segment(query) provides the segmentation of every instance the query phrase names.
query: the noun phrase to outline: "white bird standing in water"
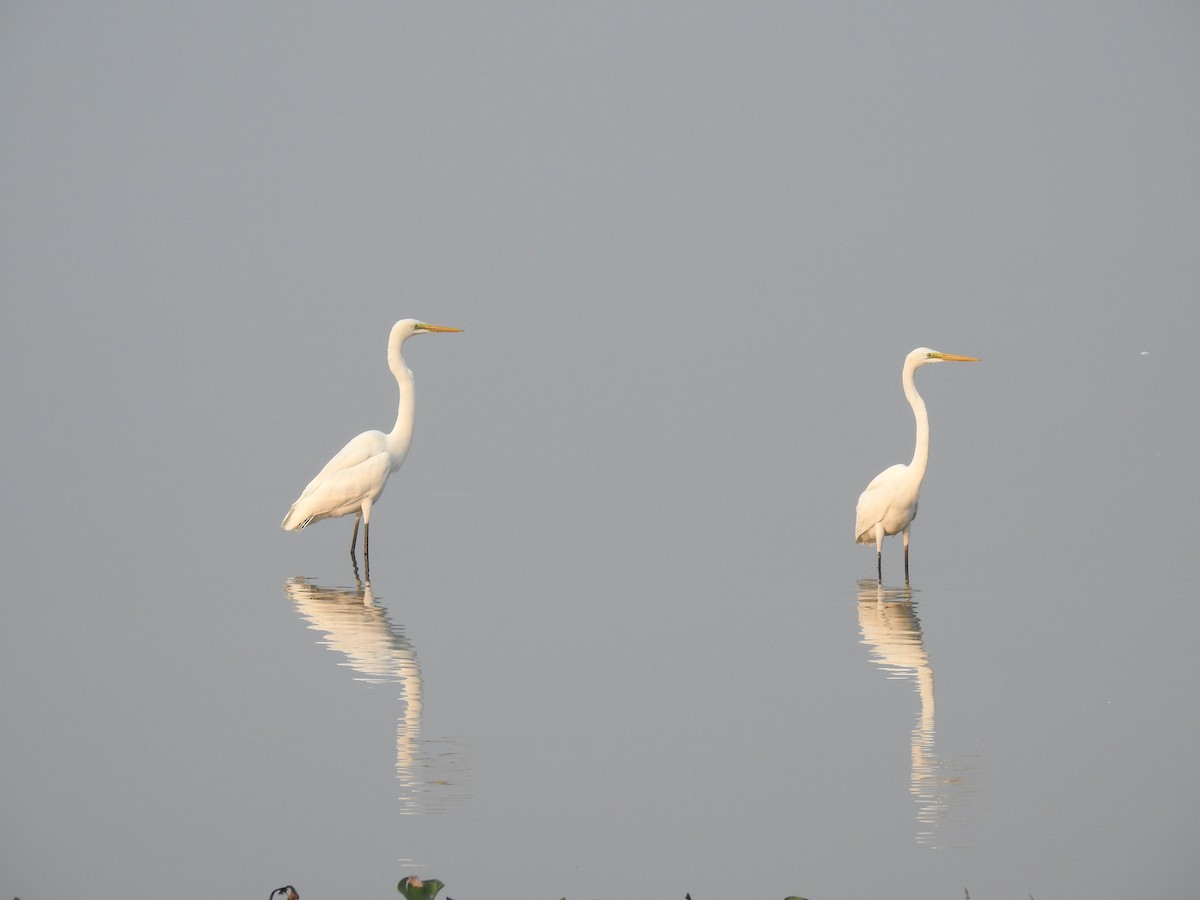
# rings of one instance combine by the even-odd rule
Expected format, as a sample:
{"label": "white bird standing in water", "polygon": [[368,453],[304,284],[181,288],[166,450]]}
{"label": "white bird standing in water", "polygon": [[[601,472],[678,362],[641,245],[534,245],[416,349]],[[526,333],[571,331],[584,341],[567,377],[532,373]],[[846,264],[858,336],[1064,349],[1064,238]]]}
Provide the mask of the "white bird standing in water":
{"label": "white bird standing in water", "polygon": [[350,552],[354,559],[360,519],[364,528],[364,560],[369,570],[369,524],[372,507],[381,494],[391,473],[402,464],[411,443],[414,414],[413,377],[401,354],[401,346],[410,336],[430,332],[458,332],[462,329],[423,323],[413,319],[404,319],[392,326],[388,346],[388,363],[399,389],[399,405],[396,421],[390,433],[372,430],[358,435],[333,457],[307,486],[282,521],[282,529],[290,531],[300,530],[313,522],[354,513],[355,519]]}
{"label": "white bird standing in water", "polygon": [[855,532],[857,543],[874,543],[876,547],[878,578],[882,582],[882,546],[885,535],[903,534],[905,581],[909,579],[909,529],[917,513],[919,492],[927,467],[929,448],[929,424],[926,406],[916,389],[914,379],[916,369],[930,363],[949,361],[974,362],[977,358],[946,354],[922,347],[914,350],[906,356],[902,376],[904,393],[913,410],[916,422],[916,444],[912,461],[908,464],[897,464],[886,469],[873,479],[858,499]]}

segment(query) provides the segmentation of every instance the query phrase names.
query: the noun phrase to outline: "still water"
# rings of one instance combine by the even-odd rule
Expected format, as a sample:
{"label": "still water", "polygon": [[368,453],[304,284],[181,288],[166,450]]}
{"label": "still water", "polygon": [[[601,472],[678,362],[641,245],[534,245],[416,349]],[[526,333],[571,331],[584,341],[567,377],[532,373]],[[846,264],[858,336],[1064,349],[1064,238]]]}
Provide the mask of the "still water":
{"label": "still water", "polygon": [[[945,514],[954,499],[931,488],[914,538],[911,585],[895,580],[900,547],[885,547],[883,586],[873,580],[874,553],[820,526],[796,527],[787,495],[774,501],[744,480],[708,491],[720,514],[706,513],[662,477],[663,494],[631,518],[621,485],[589,506],[590,518],[566,514],[566,482],[497,493],[470,485],[450,493],[404,481],[374,525],[371,581],[350,564],[347,520],[292,535],[275,533],[266,492],[250,492],[231,513],[221,498],[192,498],[191,520],[167,529],[118,510],[112,528],[64,529],[55,543],[37,528],[15,531],[2,651],[6,767],[0,887],[8,896],[147,895],[168,884],[184,895],[247,895],[294,883],[303,897],[388,896],[404,874],[444,880],[448,897],[804,897],[993,898],[1185,895],[1192,878],[1200,779],[1191,761],[1200,740],[1192,650],[1200,618],[1178,566],[1147,534],[1125,533],[1126,564],[1093,576],[1023,530],[990,536],[983,555]],[[854,491],[829,490],[829,503],[851,518]]]}
{"label": "still water", "polygon": [[[1190,752],[1176,739],[1196,725],[1177,716],[1185,680],[1154,676],[1187,670],[1181,656],[1121,671],[1120,653],[1152,633],[1167,647],[1176,630],[1136,624],[1111,629],[1098,611],[1102,593],[916,578],[912,586],[852,578],[795,596],[772,592],[787,580],[747,578],[718,563],[691,577],[675,572],[674,595],[652,571],[611,572],[569,594],[529,587],[523,611],[508,600],[498,567],[496,590],[450,604],[419,593],[445,594],[417,565],[400,573],[377,563],[374,582],[361,581],[346,559],[342,578],[288,576],[276,585],[283,606],[224,604],[245,614],[245,630],[231,642],[229,692],[199,717],[247,749],[220,763],[178,747],[163,760],[181,808],[201,803],[211,778],[230,778],[249,794],[224,808],[220,837],[195,835],[192,844],[226,860],[213,884],[295,883],[303,896],[386,896],[403,874],[441,878],[449,896],[724,896],[742,889],[752,896],[915,897],[1117,896],[1143,883],[1178,883],[1150,861],[1183,855],[1195,778],[1183,764]],[[131,792],[155,782],[144,761],[115,769]],[[122,862],[166,852],[167,841],[147,831]],[[1180,827],[1150,836],[1135,827],[1152,809]],[[291,710],[256,724],[244,714],[262,704]],[[551,584],[567,574],[551,561],[542,570]],[[1096,853],[1098,846],[1125,848],[1117,858]],[[270,723],[279,740],[263,742],[260,730]],[[248,841],[252,852],[230,855],[230,846]],[[1115,610],[1130,611],[1117,588]]]}
{"label": "still water", "polygon": [[[319,633],[318,643],[336,655],[338,665],[349,668],[355,680],[368,685],[395,684],[398,692],[396,767],[401,815],[437,814],[467,798],[468,761],[456,743],[421,738],[422,680],[417,654],[404,633],[375,600],[371,583],[357,580],[354,587],[322,587],[297,577],[286,580],[285,593],[309,628]],[[928,655],[911,587],[889,588],[872,578],[859,581],[859,622],[863,643],[871,650],[871,658],[889,679],[911,683],[920,702],[911,736],[911,774],[909,790],[916,802],[916,841],[933,846],[967,846],[966,834],[951,835],[953,821],[963,822],[972,787],[962,763],[937,757],[934,671]]]}

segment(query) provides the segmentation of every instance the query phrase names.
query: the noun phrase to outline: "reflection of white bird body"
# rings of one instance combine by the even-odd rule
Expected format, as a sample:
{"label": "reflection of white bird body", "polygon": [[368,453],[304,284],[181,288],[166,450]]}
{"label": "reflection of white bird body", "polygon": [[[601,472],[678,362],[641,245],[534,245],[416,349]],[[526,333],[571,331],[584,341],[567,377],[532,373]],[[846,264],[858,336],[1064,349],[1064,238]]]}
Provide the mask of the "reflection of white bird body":
{"label": "reflection of white bird body", "polygon": [[[356,680],[371,684],[398,683],[403,710],[396,724],[396,772],[401,788],[402,813],[423,814],[443,811],[449,804],[464,799],[461,786],[466,775],[466,758],[454,740],[431,741],[422,737],[423,680],[417,656],[402,628],[394,624],[383,607],[375,603],[370,583],[360,583],[356,589],[317,586],[300,577],[288,578],[284,590],[310,628],[325,635],[320,643],[343,658],[341,664],[357,673]],[[431,744],[438,744],[437,752],[431,752]]]}
{"label": "reflection of white bird body", "polygon": [[908,577],[909,530],[917,512],[919,492],[927,468],[929,448],[929,423],[926,407],[915,386],[915,370],[923,365],[945,361],[979,361],[975,358],[947,354],[918,347],[906,356],[902,374],[902,382],[905,395],[913,410],[916,423],[916,444],[912,461],[908,464],[897,464],[886,469],[873,479],[857,501],[855,536],[858,543],[874,543],[877,548],[877,574],[882,581],[882,544],[885,536],[902,533],[903,539],[906,581]]}
{"label": "reflection of white bird body", "polygon": [[301,576],[287,579],[285,590],[299,613],[310,623],[310,627],[325,634],[322,644],[346,657],[343,664],[361,675],[360,681],[377,684],[395,681],[403,685],[406,704],[414,708],[418,722],[421,703],[421,677],[414,650],[401,629],[393,624],[384,608],[376,604],[371,583],[360,583],[356,589],[325,587],[313,584]]}
{"label": "reflection of white bird body", "polygon": [[422,679],[416,654],[402,630],[391,622],[385,610],[375,604],[370,584],[360,584],[357,589],[320,587],[300,578],[290,578],[285,585],[286,592],[300,614],[310,623],[309,627],[324,634],[322,644],[346,658],[343,664],[359,674],[358,680],[373,684],[395,682],[400,685],[403,713],[397,724],[397,752],[396,767],[403,791],[404,813],[421,812],[417,797],[426,789],[421,770],[423,764],[421,747]]}
{"label": "reflection of white bird body", "polygon": [[364,560],[369,559],[369,523],[373,503],[379,498],[391,473],[401,465],[409,449],[413,432],[414,398],[412,372],[407,368],[401,353],[402,343],[413,335],[430,332],[456,332],[460,329],[421,323],[411,318],[396,323],[391,330],[388,347],[388,362],[399,389],[399,405],[396,421],[391,432],[367,431],[354,438],[330,460],[307,486],[283,519],[282,528],[289,531],[299,530],[316,521],[355,514],[355,522],[352,536],[351,555],[355,553],[359,523],[364,525]]}
{"label": "reflection of white bird body", "polygon": [[910,791],[921,805],[917,817],[922,823],[933,824],[944,811],[946,800],[939,792],[938,773],[939,761],[934,755],[935,727],[935,705],[933,671],[924,646],[922,629],[908,590],[885,589],[875,581],[859,581],[859,621],[863,642],[874,649],[876,663],[893,678],[913,677],[922,706],[919,719],[912,732]]}

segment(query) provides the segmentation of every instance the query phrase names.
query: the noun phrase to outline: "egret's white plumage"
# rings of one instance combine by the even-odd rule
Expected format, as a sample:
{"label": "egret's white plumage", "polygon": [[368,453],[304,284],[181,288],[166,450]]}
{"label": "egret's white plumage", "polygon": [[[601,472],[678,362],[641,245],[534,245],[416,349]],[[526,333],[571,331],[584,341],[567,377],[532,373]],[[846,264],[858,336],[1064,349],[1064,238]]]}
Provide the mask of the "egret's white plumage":
{"label": "egret's white plumage", "polygon": [[877,572],[882,581],[881,553],[884,536],[902,533],[903,539],[906,582],[908,578],[909,530],[917,512],[919,492],[927,467],[929,448],[929,424],[926,406],[916,389],[914,378],[916,369],[926,364],[947,361],[975,362],[976,358],[947,354],[921,347],[914,350],[906,357],[902,374],[902,382],[905,395],[913,410],[916,422],[916,444],[912,461],[908,464],[897,464],[886,469],[873,479],[859,498],[856,513],[855,537],[858,543],[874,543],[877,550]]}
{"label": "egret's white plumage", "polygon": [[364,525],[364,559],[369,557],[369,524],[372,506],[382,492],[391,473],[401,465],[408,451],[412,438],[414,409],[413,378],[401,354],[402,343],[413,335],[431,332],[457,332],[461,329],[423,323],[413,319],[404,319],[392,326],[388,346],[388,363],[399,389],[399,405],[396,421],[391,432],[367,431],[354,438],[330,460],[304,490],[282,521],[282,528],[290,531],[299,530],[316,521],[355,513],[355,523],[352,536],[351,555],[355,552],[359,522]]}

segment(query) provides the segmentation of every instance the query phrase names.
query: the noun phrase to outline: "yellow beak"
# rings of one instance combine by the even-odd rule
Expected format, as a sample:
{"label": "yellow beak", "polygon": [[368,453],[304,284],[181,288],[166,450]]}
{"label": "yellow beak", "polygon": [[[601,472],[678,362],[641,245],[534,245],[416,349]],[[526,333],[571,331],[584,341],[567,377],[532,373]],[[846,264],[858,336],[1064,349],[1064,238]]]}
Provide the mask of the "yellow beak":
{"label": "yellow beak", "polygon": [[930,355],[934,358],[944,361],[976,362],[981,360],[978,358],[949,354],[936,352]]}
{"label": "yellow beak", "polygon": [[434,332],[461,332],[463,329],[452,327],[435,325],[424,323],[419,323],[419,327],[424,330]]}

